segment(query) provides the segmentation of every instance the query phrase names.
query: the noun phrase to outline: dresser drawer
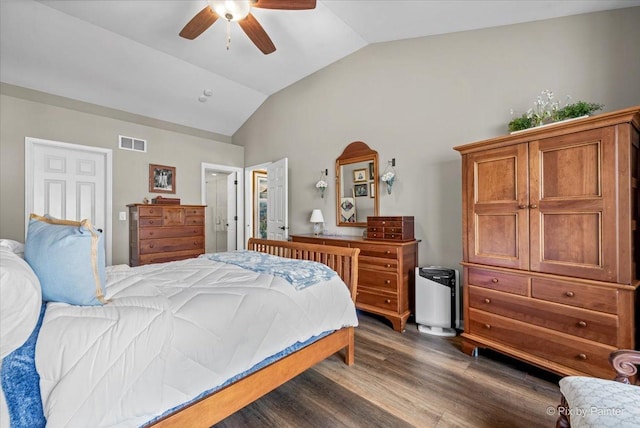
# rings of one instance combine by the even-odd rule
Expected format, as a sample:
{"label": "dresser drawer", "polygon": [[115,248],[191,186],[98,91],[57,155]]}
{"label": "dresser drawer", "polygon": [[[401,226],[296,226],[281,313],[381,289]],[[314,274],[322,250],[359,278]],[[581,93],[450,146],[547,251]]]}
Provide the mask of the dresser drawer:
{"label": "dresser drawer", "polygon": [[185,209],[180,207],[163,207],[162,216],[163,222],[163,226],[181,226],[185,224]]}
{"label": "dresser drawer", "polygon": [[381,245],[361,243],[356,244],[358,245],[352,245],[353,247],[357,247],[361,249],[360,256],[365,256],[386,258],[397,259],[398,255],[398,247],[394,246]]}
{"label": "dresser drawer", "polygon": [[200,236],[198,237],[172,238],[140,240],[139,249],[140,254],[144,254],[187,250],[204,249],[204,238]]}
{"label": "dresser drawer", "polygon": [[618,313],[618,290],[612,288],[608,288],[563,281],[540,278],[532,278],[532,296],[535,298],[598,311],[614,314]]}
{"label": "dresser drawer", "polygon": [[140,228],[149,227],[158,227],[162,226],[162,217],[141,217],[139,220],[139,224]]}
{"label": "dresser drawer", "polygon": [[398,300],[396,295],[389,295],[379,294],[365,290],[358,290],[356,298],[356,307],[360,304],[388,310],[393,311],[398,311]]}
{"label": "dresser drawer", "polygon": [[397,274],[394,272],[387,272],[360,268],[358,272],[358,282],[359,286],[364,286],[384,291],[397,292],[398,288],[398,283]]}
{"label": "dresser drawer", "polygon": [[184,223],[186,226],[199,225],[204,225],[205,221],[203,220],[205,220],[203,216],[187,216],[185,219]]}
{"label": "dresser drawer", "polygon": [[614,373],[608,362],[609,354],[617,348],[578,338],[537,327],[471,308],[469,310],[470,318],[468,322],[470,334],[479,336],[517,348],[519,352],[524,352],[574,369],[583,372],[610,379]]}
{"label": "dresser drawer", "polygon": [[139,217],[161,217],[162,215],[162,207],[152,206],[154,205],[150,205],[146,206],[139,206],[138,209],[138,213]]}
{"label": "dresser drawer", "polygon": [[469,285],[473,285],[525,296],[529,294],[528,292],[529,278],[526,276],[484,269],[474,268],[469,268],[468,281]]}
{"label": "dresser drawer", "polygon": [[200,250],[186,250],[174,252],[170,252],[147,254],[141,255],[139,258],[139,264],[141,265],[155,263],[161,263],[192,258],[196,257],[204,252],[201,248]]}
{"label": "dresser drawer", "polygon": [[139,233],[140,240],[141,239],[170,238],[196,236],[202,236],[204,233],[204,228],[201,226],[195,226],[193,227],[168,227],[156,228],[152,227],[141,229]]}
{"label": "dresser drawer", "polygon": [[601,313],[579,308],[569,307],[511,294],[473,286],[469,286],[469,306],[481,310],[565,333],[617,347],[619,322],[618,316]]}
{"label": "dresser drawer", "polygon": [[185,212],[185,216],[199,216],[204,217],[205,213],[205,208],[203,207],[186,207],[184,208]]}
{"label": "dresser drawer", "polygon": [[396,259],[383,258],[364,256],[360,255],[359,258],[359,268],[375,269],[392,272],[397,272],[398,266],[398,260]]}

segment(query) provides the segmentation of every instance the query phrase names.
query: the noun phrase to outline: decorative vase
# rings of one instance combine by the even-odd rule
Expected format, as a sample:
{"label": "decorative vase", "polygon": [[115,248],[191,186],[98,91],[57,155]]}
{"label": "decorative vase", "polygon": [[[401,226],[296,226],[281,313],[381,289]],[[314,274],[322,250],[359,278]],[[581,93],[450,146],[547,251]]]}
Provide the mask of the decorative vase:
{"label": "decorative vase", "polygon": [[394,181],[394,179],[389,179],[391,180],[386,181],[387,187],[387,193],[390,195],[392,193],[392,189]]}

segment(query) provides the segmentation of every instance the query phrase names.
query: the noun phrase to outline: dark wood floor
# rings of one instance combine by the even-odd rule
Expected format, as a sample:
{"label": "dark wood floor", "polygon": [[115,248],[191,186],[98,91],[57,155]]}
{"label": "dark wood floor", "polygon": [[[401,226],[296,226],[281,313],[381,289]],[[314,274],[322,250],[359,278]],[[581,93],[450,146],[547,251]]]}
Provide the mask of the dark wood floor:
{"label": "dark wood floor", "polygon": [[548,414],[548,407],[554,409],[559,401],[558,377],[490,351],[481,351],[479,357],[473,358],[461,352],[460,338],[441,338],[418,333],[415,324],[409,323],[405,332],[401,334],[392,330],[386,321],[364,313],[359,313],[360,326],[356,330],[356,364],[348,368],[337,354],[322,362],[279,388],[216,425],[221,428],[228,427],[394,427],[554,427],[556,417]]}

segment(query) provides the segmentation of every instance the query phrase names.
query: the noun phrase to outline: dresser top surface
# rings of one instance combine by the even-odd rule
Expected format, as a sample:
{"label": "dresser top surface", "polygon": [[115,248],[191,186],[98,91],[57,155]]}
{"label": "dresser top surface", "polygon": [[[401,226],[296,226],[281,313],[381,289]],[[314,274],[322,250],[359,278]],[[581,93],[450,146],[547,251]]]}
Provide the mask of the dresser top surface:
{"label": "dresser top surface", "polygon": [[333,240],[354,242],[378,245],[412,245],[421,241],[416,239],[407,241],[379,240],[367,239],[360,236],[338,235],[322,235],[316,236],[313,234],[292,234],[289,236],[294,237],[309,238],[323,240]]}

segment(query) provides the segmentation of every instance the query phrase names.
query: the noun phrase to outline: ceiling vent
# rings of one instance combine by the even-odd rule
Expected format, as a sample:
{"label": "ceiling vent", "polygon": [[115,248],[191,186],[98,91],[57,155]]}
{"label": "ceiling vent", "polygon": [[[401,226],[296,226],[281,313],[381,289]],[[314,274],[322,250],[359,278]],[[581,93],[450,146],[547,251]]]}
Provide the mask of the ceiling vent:
{"label": "ceiling vent", "polygon": [[119,148],[122,149],[135,151],[142,152],[147,152],[147,141],[145,140],[119,135]]}

